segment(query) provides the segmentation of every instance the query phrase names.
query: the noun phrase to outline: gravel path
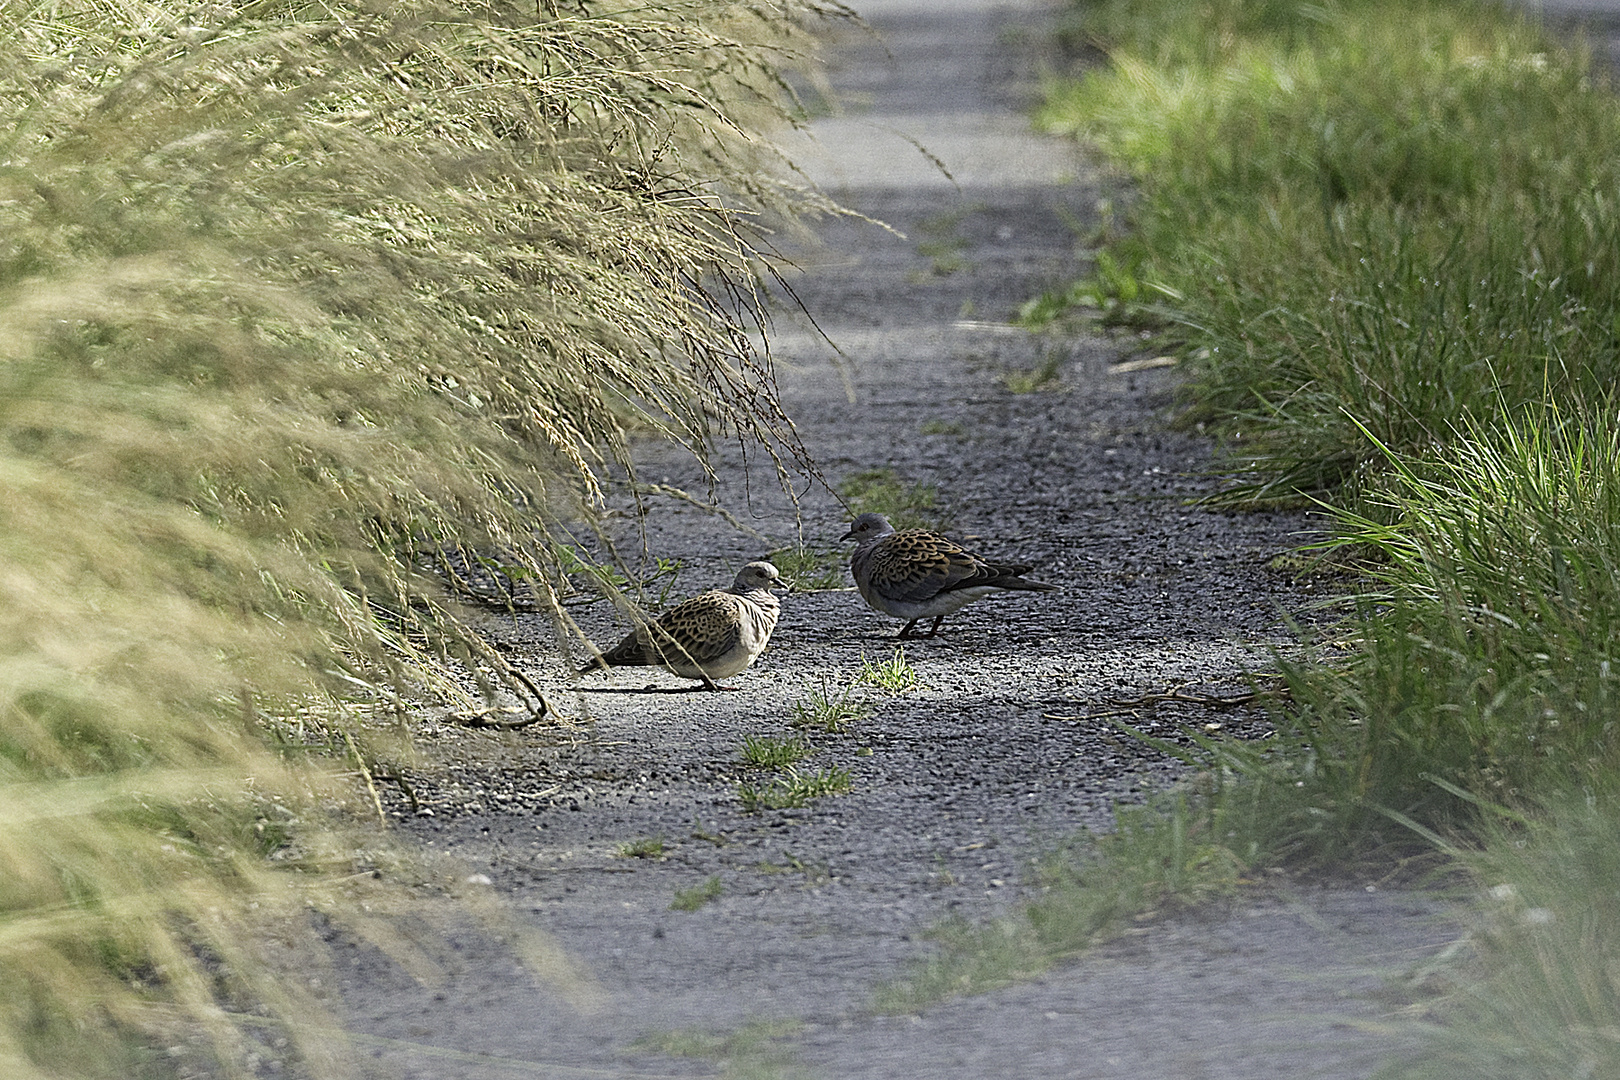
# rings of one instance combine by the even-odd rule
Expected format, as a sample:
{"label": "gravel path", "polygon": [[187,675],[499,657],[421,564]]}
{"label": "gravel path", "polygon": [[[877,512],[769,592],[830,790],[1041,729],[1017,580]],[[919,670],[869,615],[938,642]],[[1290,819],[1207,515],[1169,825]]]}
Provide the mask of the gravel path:
{"label": "gravel path", "polygon": [[[850,769],[853,791],[798,809],[744,813],[736,785],[762,776],[741,762],[742,736],[788,734],[788,708],[820,685],[846,687],[865,661],[889,658],[898,623],[867,611],[851,589],[788,596],[772,649],[725,694],[686,693],[665,673],[625,670],[574,684],[543,621],[504,618],[495,631],[516,663],[590,721],[566,736],[535,728],[497,735],[426,723],[412,783],[429,815],[396,806],[405,836],[461,859],[580,962],[600,990],[591,1008],[577,1008],[521,970],[500,946],[470,931],[452,942],[449,980],[422,987],[368,946],[338,943],[349,1020],[382,1077],[624,1077],[715,1074],[727,1052],[681,1058],[635,1041],[662,1032],[728,1033],[763,1020],[795,1021],[794,1033],[754,1062],[763,1076],[868,1077],[1367,1077],[1380,1057],[1406,1043],[1378,991],[1456,933],[1428,900],[1361,887],[1315,891],[1144,931],[1024,985],[903,1016],[874,1015],[872,993],[930,947],[922,935],[949,915],[985,919],[1027,897],[1036,855],[1175,773],[1172,764],[1082,716],[1086,703],[1178,685],[1233,689],[1286,638],[1279,615],[1306,607],[1310,590],[1270,567],[1307,524],[1289,515],[1210,513],[1185,501],[1207,489],[1208,441],[1166,428],[1174,370],[1119,370],[1133,343],[1099,336],[1047,345],[1005,325],[1021,300],[1080,271],[1074,225],[1093,220],[1107,184],[1070,145],[1030,134],[1025,120],[1045,10],[1039,3],[875,0],[862,6],[883,41],[854,37],[834,50],[831,78],[849,104],[792,151],[836,196],[905,235],[850,220],[827,223],[792,284],[823,333],[843,351],[852,401],[825,340],[789,311],[772,334],[785,401],[830,480],[877,467],[934,488],[952,533],[985,552],[1034,563],[1063,593],[992,598],[948,619],[941,637],[905,646],[921,686],[903,694],[856,691],[873,711],[842,734],[813,734],[810,767]],[[677,500],[657,500],[645,536],[650,554],[682,560],[680,595],[728,583],[739,564],[793,540],[794,510],[765,469],[727,448],[719,499],[764,540]],[[805,537],[832,548],[848,514],[819,488],[801,498]],[[654,451],[643,466],[647,479],[702,490],[691,463]],[[1243,726],[1242,717],[1167,708],[1140,718],[1168,733],[1181,721]],[[1002,376],[1055,361],[1058,386],[1013,394]],[[721,895],[694,912],[671,910],[673,896],[715,877]],[[602,604],[580,617],[604,648],[625,629]],[[620,843],[660,837],[663,859],[618,858]]]}

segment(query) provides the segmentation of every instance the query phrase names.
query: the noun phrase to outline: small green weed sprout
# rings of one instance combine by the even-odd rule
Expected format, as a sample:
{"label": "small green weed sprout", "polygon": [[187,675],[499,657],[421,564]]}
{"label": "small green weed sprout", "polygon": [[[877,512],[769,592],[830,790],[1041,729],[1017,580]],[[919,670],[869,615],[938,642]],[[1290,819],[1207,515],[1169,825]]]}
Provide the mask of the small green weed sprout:
{"label": "small green weed sprout", "polygon": [[965,240],[959,237],[944,237],[936,240],[924,241],[918,245],[917,252],[931,260],[931,273],[937,277],[946,277],[967,267],[968,263],[963,253],[967,245]]}
{"label": "small green weed sprout", "polygon": [[843,553],[837,552],[817,552],[802,546],[774,550],[767,557],[778,569],[786,581],[799,591],[829,591],[844,587]]}
{"label": "small green weed sprout", "polygon": [[661,858],[665,852],[665,845],[663,839],[659,837],[645,837],[622,843],[618,846],[617,856],[623,858],[639,858],[648,859]]}
{"label": "small green weed sprout", "polygon": [[1031,330],[1041,330],[1068,314],[1072,308],[1097,308],[1097,304],[1088,282],[1077,282],[1066,289],[1057,291],[1049,290],[1024,302],[1019,309],[1017,324]]}
{"label": "small green weed sprout", "polygon": [[813,772],[801,772],[790,768],[785,776],[779,776],[766,785],[743,783],[738,785],[738,796],[746,812],[755,812],[762,809],[782,809],[805,807],[812,799],[849,792],[852,786],[852,776],[849,770],[836,766]]}
{"label": "small green weed sprout", "polygon": [[872,512],[883,514],[897,528],[943,528],[945,519],[936,509],[936,489],[929,483],[905,484],[893,469],[879,468],[858,472],[844,479],[837,489],[853,514]]}
{"label": "small green weed sprout", "polygon": [[676,1057],[699,1058],[719,1058],[724,1056],[729,1040],[726,1036],[703,1031],[682,1029],[649,1033],[637,1038],[631,1045],[638,1050]]}
{"label": "small green weed sprout", "polygon": [[914,688],[917,684],[916,672],[908,662],[903,647],[897,647],[886,661],[868,661],[863,652],[861,669],[856,677],[854,685],[871,685],[895,694]]}
{"label": "small green weed sprout", "polygon": [[795,873],[802,874],[807,885],[817,885],[826,883],[832,876],[829,865],[825,862],[808,862],[790,852],[784,852],[781,864],[763,860],[754,867],[758,872],[768,875],[778,875]]}
{"label": "small green weed sprout", "polygon": [[871,708],[862,703],[849,700],[854,685],[846,687],[835,696],[824,679],[820,686],[792,704],[790,722],[793,726],[830,733],[841,733],[852,723],[868,714]]}
{"label": "small green weed sprout", "polygon": [[651,1033],[640,1037],[632,1044],[636,1050],[676,1057],[708,1059],[720,1066],[722,1076],[731,1080],[800,1080],[807,1075],[796,1050],[788,1043],[803,1026],[797,1021],[766,1020],[753,1022],[728,1035],[694,1030],[677,1030]]}
{"label": "small green weed sprout", "polygon": [[999,379],[1008,390],[1015,394],[1024,394],[1056,389],[1062,386],[1060,374],[1061,356],[1055,352],[1050,354],[1032,369],[1019,369],[1007,370],[1000,374]]}
{"label": "small green weed sprout", "polygon": [[738,798],[745,812],[753,813],[761,809],[773,808],[773,804],[769,797],[773,784],[767,784],[763,785],[745,781],[738,784],[737,791]]}
{"label": "small green weed sprout", "polygon": [[717,899],[723,894],[723,886],[718,876],[711,876],[701,884],[677,891],[670,906],[671,910],[692,912]]}
{"label": "small green weed sprout", "polygon": [[873,1008],[880,1013],[910,1013],[955,996],[984,992],[1037,976],[1049,966],[1051,960],[1043,954],[1025,922],[1016,918],[1002,919],[980,927],[957,916],[926,934],[938,944],[938,952],[925,962],[917,963],[906,977],[879,987],[873,997]]}
{"label": "small green weed sprout", "polygon": [[969,264],[963,253],[969,245],[968,240],[957,231],[967,214],[967,210],[958,210],[929,219],[921,223],[919,229],[928,237],[917,244],[917,253],[931,260],[930,273],[936,277],[945,277],[966,268]]}
{"label": "small green weed sprout", "polygon": [[807,774],[790,771],[788,789],[790,797],[809,799],[846,793],[852,789],[852,775],[848,769],[837,767],[830,767],[813,773]]}
{"label": "small green weed sprout", "polygon": [[968,433],[962,423],[937,418],[933,418],[923,422],[919,427],[919,432],[924,435],[949,435],[964,439]]}
{"label": "small green weed sprout", "polygon": [[814,751],[801,737],[777,738],[767,736],[745,735],[742,741],[742,753],[745,761],[757,767],[775,769],[784,768],[804,759]]}
{"label": "small green weed sprout", "polygon": [[1164,313],[1144,300],[1144,289],[1152,290],[1155,299],[1162,301],[1173,297],[1173,291],[1158,283],[1146,283],[1139,279],[1140,257],[1129,257],[1122,263],[1106,250],[1099,250],[1095,255],[1096,275],[1075,282],[1064,290],[1046,292],[1025,302],[1019,310],[1017,324],[1031,330],[1043,329],[1079,309],[1088,313],[1105,326],[1125,326],[1143,330],[1162,329],[1166,323]]}

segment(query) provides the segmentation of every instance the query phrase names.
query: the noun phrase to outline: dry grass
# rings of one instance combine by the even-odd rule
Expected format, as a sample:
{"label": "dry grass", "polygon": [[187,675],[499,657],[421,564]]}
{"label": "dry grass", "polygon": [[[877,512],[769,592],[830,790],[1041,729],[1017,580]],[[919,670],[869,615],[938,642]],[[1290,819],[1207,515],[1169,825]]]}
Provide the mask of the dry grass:
{"label": "dry grass", "polygon": [[498,550],[542,606],[555,611],[556,544],[589,520],[613,477],[630,472],[629,431],[655,431],[705,458],[712,439],[734,436],[790,469],[798,449],[775,397],[769,361],[750,347],[769,228],[821,203],[766,174],[751,132],[787,113],[777,72],[800,61],[807,23],[835,6],[662,1],[651,6],[442,3],[291,5],[5,4],[0,25],[0,666],[0,1072],[13,1077],[162,1075],[167,1065],[140,1055],[177,1025],[208,1030],[210,1067],[240,1073],[244,1029],[229,1010],[264,1007],[282,1019],[312,1073],[341,1074],[341,1046],[308,1019],[321,1003],[261,954],[269,927],[299,935],[308,902],[385,940],[382,922],[356,916],[380,843],[333,827],[367,805],[365,760],[407,741],[406,707],[430,699],[470,708],[521,684],[458,614],[414,556],[448,547]]}

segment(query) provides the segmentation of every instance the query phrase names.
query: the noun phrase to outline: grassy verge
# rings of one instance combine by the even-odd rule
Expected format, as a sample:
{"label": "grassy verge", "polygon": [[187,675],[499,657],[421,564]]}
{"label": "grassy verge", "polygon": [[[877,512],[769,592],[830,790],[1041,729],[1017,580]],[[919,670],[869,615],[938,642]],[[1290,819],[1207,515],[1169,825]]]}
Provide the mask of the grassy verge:
{"label": "grassy verge", "polygon": [[1093,280],[1030,304],[1032,320],[1082,301],[1108,319],[1156,327],[1193,369],[1187,420],[1214,425],[1240,475],[1229,501],[1319,501],[1334,525],[1327,546],[1364,576],[1334,634],[1342,660],[1281,666],[1288,691],[1275,738],[1256,744],[1199,736],[1189,758],[1203,770],[1190,794],[1121,815],[1121,828],[1017,921],[961,935],[914,984],[932,994],[983,985],[1066,954],[1138,912],[1221,894],[1268,866],[1396,866],[1410,857],[1473,874],[1482,897],[1473,971],[1429,1052],[1395,1070],[1410,1075],[1602,1076],[1620,1071],[1620,1043],[1613,1039],[1619,938],[1609,911],[1618,877],[1609,844],[1620,823],[1613,679],[1620,572],[1620,454],[1612,389],[1619,364],[1620,105],[1584,59],[1515,14],[1486,4],[1345,0],[1323,4],[1098,2],[1076,7],[1072,32],[1108,50],[1108,67],[1051,88],[1045,123],[1092,140],[1136,178],[1128,232],[1113,238]]}
{"label": "grassy verge", "polygon": [[382,839],[345,833],[350,814],[378,809],[369,761],[408,755],[407,707],[427,700],[473,709],[504,693],[543,707],[459,614],[425,561],[447,551],[500,552],[501,570],[566,623],[555,593],[571,563],[561,548],[628,462],[629,432],[658,432],[704,458],[717,430],[756,441],[791,465],[793,438],[775,402],[769,363],[748,345],[761,273],[754,228],[810,204],[764,175],[753,130],[783,117],[780,69],[795,62],[817,3],[750,8],[693,0],[649,4],[256,4],[198,8],[93,2],[10,5],[0,23],[0,223],[0,666],[0,1072],[7,1076],[163,1074],[165,1055],[132,1063],[130,1045],[192,1045],[189,1030],[206,1031],[203,1067],[240,1071],[246,1030],[232,1014],[266,1008],[286,1022],[296,1054],[318,1076],[342,1071],[303,972],[281,973],[255,949],[271,928],[307,940],[310,906],[387,938],[355,894],[388,866]]}
{"label": "grassy verge", "polygon": [[1242,495],[1285,499],[1372,481],[1385,462],[1363,429],[1398,453],[1422,456],[1472,421],[1545,399],[1592,395],[1613,383],[1620,357],[1610,319],[1620,300],[1620,218],[1616,214],[1620,110],[1582,57],[1552,42],[1534,26],[1486,3],[1343,0],[1329,4],[1087,5],[1079,26],[1110,49],[1110,69],[1053,88],[1044,116],[1046,126],[1090,139],[1131,172],[1140,183],[1127,234],[1111,244],[1087,295],[1129,299],[1139,319],[1161,319],[1195,371],[1193,418],[1214,421],[1247,472]]}
{"label": "grassy verge", "polygon": [[1141,197],[1113,265],[1132,264],[1160,298],[1158,314],[1201,373],[1189,391],[1194,412],[1215,421],[1250,477],[1238,496],[1328,499],[1341,556],[1367,571],[1358,611],[1337,634],[1355,642],[1345,665],[1288,671],[1295,708],[1285,720],[1333,788],[1349,833],[1372,832],[1386,809],[1433,828],[1468,808],[1436,780],[1498,799],[1607,768],[1613,748],[1605,723],[1608,661],[1617,642],[1613,624],[1616,440],[1611,436],[1620,279],[1603,268],[1616,254],[1610,209],[1620,188],[1620,106],[1579,54],[1559,47],[1518,17],[1485,4],[1346,2],[1317,9],[1282,5],[1213,5],[1224,32],[1211,37],[1177,5],[1093,5],[1083,25],[1111,46],[1112,67],[1052,93],[1048,122],[1089,134],[1140,176]]}
{"label": "grassy verge", "polygon": [[1386,1076],[1408,1079],[1467,1076],[1498,1080],[1514,1077],[1612,1076],[1616,1057],[1615,1017],[1620,1014],[1620,938],[1615,932],[1620,864],[1620,810],[1612,780],[1600,792],[1559,791],[1537,801],[1532,815],[1491,813],[1479,848],[1462,857],[1485,894],[1475,916],[1472,976],[1450,1007],[1450,1022],[1437,1032],[1427,1053],[1389,1069]]}
{"label": "grassy verge", "polygon": [[1211,812],[1210,804],[1197,802],[1183,792],[1166,796],[1146,806],[1119,808],[1114,832],[1076,839],[1069,845],[1048,855],[1035,869],[1041,896],[1014,915],[985,926],[953,921],[935,930],[936,951],[906,976],[879,989],[873,1003],[879,1011],[907,1013],[947,997],[987,991],[1031,977],[1166,910],[1234,895],[1243,881],[1244,862],[1231,849],[1231,830],[1222,828],[1225,812]]}

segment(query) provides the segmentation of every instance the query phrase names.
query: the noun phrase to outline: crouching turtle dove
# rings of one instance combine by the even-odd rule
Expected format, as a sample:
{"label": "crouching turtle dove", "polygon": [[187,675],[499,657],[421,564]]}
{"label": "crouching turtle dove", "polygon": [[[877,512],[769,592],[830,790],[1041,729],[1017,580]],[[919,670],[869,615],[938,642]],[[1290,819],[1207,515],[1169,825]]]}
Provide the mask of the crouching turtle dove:
{"label": "crouching turtle dove", "polygon": [[744,566],[729,589],[708,591],[679,603],[654,621],[633,631],[614,648],[581,667],[579,674],[621,666],[661,666],[681,677],[701,681],[708,690],[735,689],[715,684],[746,669],[765,649],[779,616],[779,603],[771,588],[789,589],[772,563],[758,560]]}
{"label": "crouching turtle dove", "polygon": [[942,618],[977,600],[1000,591],[1057,591],[1059,587],[1019,576],[1032,569],[1031,565],[990,562],[938,533],[917,529],[896,531],[882,514],[864,513],[855,518],[844,538],[858,541],[849,566],[859,591],[869,606],[884,614],[909,620],[898,636],[907,639],[920,619],[933,618],[927,637],[936,636]]}

